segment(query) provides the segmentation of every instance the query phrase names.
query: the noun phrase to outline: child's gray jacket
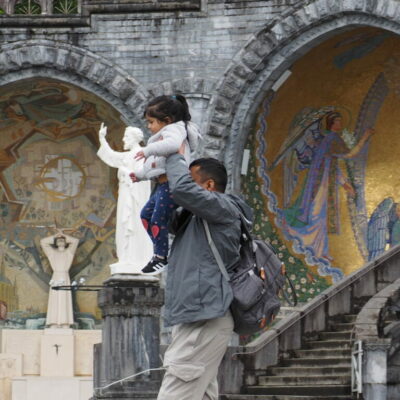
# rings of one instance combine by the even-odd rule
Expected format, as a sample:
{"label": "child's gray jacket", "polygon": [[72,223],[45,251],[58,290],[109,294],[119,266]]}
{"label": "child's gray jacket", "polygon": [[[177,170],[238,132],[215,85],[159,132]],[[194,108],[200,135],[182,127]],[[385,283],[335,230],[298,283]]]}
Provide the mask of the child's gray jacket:
{"label": "child's gray jacket", "polygon": [[185,142],[185,158],[188,165],[191,163],[191,153],[196,150],[200,137],[199,129],[196,124],[189,121],[185,127],[185,122],[179,120],[178,122],[166,125],[158,132],[150,137],[146,146],[142,150],[146,158],[141,171],[135,171],[136,177],[140,180],[150,179],[165,174],[165,157],[171,155],[169,154],[177,153],[182,143]]}

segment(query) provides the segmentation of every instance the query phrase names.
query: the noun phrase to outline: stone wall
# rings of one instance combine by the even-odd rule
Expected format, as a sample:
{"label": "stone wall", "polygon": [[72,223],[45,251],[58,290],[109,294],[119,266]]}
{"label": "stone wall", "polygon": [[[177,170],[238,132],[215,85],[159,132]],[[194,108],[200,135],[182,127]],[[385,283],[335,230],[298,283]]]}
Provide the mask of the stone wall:
{"label": "stone wall", "polygon": [[[154,93],[180,91],[208,100],[201,118],[205,120],[208,134],[205,141],[205,153],[225,158],[232,177],[232,191],[238,191],[240,165],[236,160],[240,159],[244,141],[262,95],[271,87],[292,62],[316,44],[341,30],[357,26],[374,26],[399,33],[399,10],[397,1],[350,0],[341,2],[322,0],[305,1],[287,0],[259,1],[212,1],[202,0],[198,10],[175,11],[176,4],[172,1],[170,9],[146,11],[144,4],[131,1],[109,2],[105,1],[91,2],[90,15],[65,17],[39,16],[19,18],[4,15],[0,20],[0,43],[28,44],[32,40],[50,40],[56,47],[60,44],[74,46],[82,51],[94,54],[105,62],[120,68],[141,86],[136,95],[146,102]],[[136,4],[136,12],[121,12],[114,14],[110,4]]]}
{"label": "stone wall", "polygon": [[[167,92],[181,91],[189,95],[197,95],[192,106],[203,111],[197,122],[209,120],[210,101],[227,66],[246,43],[251,38],[270,21],[299,1],[290,0],[258,1],[209,1],[203,0],[197,10],[187,11],[182,3],[183,11],[175,12],[176,4],[172,1],[169,8],[157,1],[160,10],[147,10],[146,2],[135,2],[129,1],[113,2],[99,1],[82,3],[82,16],[35,16],[19,18],[14,15],[3,16],[0,20],[0,43],[3,47],[3,52],[11,47],[30,48],[25,57],[34,57],[35,52],[30,44],[46,41],[46,45],[53,48],[53,53],[60,53],[62,49],[70,47],[79,55],[85,65],[70,65],[78,62],[77,57],[71,58],[59,56],[56,64],[45,54],[42,62],[51,71],[39,71],[40,60],[26,60],[13,69],[23,70],[33,68],[27,75],[49,75],[54,68],[69,72],[62,79],[74,82],[84,69],[88,71],[87,80],[94,82],[104,91],[108,91],[109,83],[103,78],[111,74],[103,72],[105,64],[124,74],[137,83],[135,99],[127,107],[135,110],[138,104],[149,99],[152,95]],[[112,4],[135,5],[135,12],[113,13]],[[128,120],[132,121],[129,110],[120,110]],[[3,74],[3,83],[15,79]],[[87,61],[94,58],[97,64],[88,65]],[[126,86],[126,81],[119,80],[119,85]],[[191,1],[193,7],[199,2]],[[116,5],[113,12],[119,12]],[[102,95],[114,105],[110,99]]]}

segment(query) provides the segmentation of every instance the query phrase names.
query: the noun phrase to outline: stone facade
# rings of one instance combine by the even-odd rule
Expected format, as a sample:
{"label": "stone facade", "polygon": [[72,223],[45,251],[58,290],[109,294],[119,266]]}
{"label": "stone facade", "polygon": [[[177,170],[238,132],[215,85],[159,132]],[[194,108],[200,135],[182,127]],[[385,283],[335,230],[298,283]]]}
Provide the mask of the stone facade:
{"label": "stone facade", "polygon": [[[400,2],[396,0],[285,0],[190,0],[180,1],[114,0],[77,0],[76,13],[55,13],[53,0],[36,0],[41,12],[35,15],[15,15],[15,8],[22,0],[0,1],[0,7],[4,13],[0,17],[0,86],[32,78],[48,78],[70,83],[98,96],[120,113],[125,124],[143,126],[142,114],[145,103],[155,95],[182,92],[190,101],[195,121],[201,124],[205,134],[201,153],[225,160],[230,177],[229,191],[240,192],[240,174],[243,149],[261,101],[266,98],[274,99],[274,85],[293,63],[318,44],[342,31],[358,27],[376,27],[396,34],[400,34]],[[316,330],[323,317],[322,313],[307,320],[306,329]]]}

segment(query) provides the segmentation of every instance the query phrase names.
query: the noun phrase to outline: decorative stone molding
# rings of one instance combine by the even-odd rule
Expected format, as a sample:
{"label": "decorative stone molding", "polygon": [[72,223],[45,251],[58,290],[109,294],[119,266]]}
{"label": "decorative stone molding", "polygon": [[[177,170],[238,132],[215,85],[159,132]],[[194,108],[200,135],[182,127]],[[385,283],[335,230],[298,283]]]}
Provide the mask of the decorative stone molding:
{"label": "decorative stone molding", "polygon": [[[256,110],[265,94],[273,85],[290,65],[310,49],[341,30],[359,26],[373,26],[400,34],[400,8],[397,0],[351,0],[340,2],[325,0],[313,0],[308,2],[300,2],[286,11],[253,36],[233,60],[226,70],[223,79],[218,83],[217,92],[211,113],[209,136],[205,150],[220,153],[220,158],[224,158],[229,172],[232,177],[230,191],[239,191],[240,179],[240,163],[246,134],[252,125]],[[225,123],[221,124],[222,119]]]}
{"label": "decorative stone molding", "polygon": [[185,95],[190,95],[210,99],[211,95],[215,90],[216,81],[211,79],[195,77],[192,78],[188,77],[187,78],[165,81],[149,89],[149,92],[153,97],[165,94],[181,93]]}
{"label": "decorative stone molding", "polygon": [[132,12],[148,12],[179,11],[200,11],[201,5],[201,0],[182,0],[178,1],[164,0],[151,1],[151,2],[144,0],[119,1],[111,0],[82,0],[82,13],[89,14],[93,12],[109,13]]}
{"label": "decorative stone molding", "polygon": [[115,288],[109,287],[102,290],[99,294],[99,306],[102,310],[103,318],[108,317],[124,316],[126,318],[131,318],[135,316],[141,316],[160,317],[160,309],[164,302],[163,295],[163,291],[157,286],[151,287],[137,286],[135,287],[121,287]]}
{"label": "decorative stone molding", "polygon": [[379,352],[385,352],[385,353],[390,349],[391,345],[391,340],[389,339],[376,339],[376,341],[374,342],[365,342],[363,345],[364,350],[370,352],[378,351]]}
{"label": "decorative stone molding", "polygon": [[0,84],[2,85],[26,78],[47,76],[83,87],[109,102],[113,106],[120,112],[128,124],[141,126],[143,124],[142,115],[144,107],[149,97],[147,90],[121,68],[109,61],[87,50],[64,43],[45,40],[33,40],[3,45],[0,49]]}

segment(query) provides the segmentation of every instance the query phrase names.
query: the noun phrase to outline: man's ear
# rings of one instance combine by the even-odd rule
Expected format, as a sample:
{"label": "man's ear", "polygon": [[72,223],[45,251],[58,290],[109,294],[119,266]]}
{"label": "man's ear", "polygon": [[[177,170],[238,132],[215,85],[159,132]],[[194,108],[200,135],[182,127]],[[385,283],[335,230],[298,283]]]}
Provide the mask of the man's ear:
{"label": "man's ear", "polygon": [[206,189],[210,191],[216,191],[215,181],[212,179],[208,179],[206,183]]}

